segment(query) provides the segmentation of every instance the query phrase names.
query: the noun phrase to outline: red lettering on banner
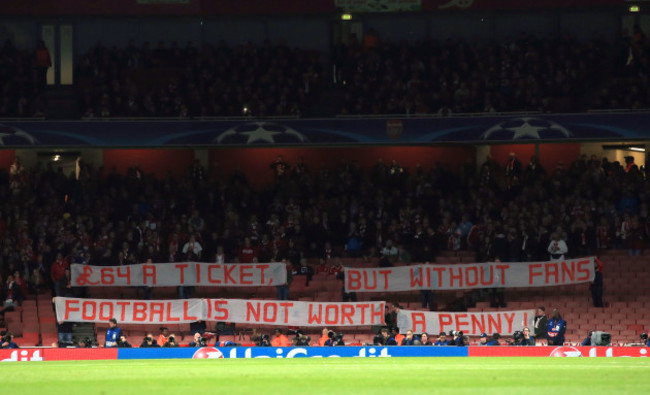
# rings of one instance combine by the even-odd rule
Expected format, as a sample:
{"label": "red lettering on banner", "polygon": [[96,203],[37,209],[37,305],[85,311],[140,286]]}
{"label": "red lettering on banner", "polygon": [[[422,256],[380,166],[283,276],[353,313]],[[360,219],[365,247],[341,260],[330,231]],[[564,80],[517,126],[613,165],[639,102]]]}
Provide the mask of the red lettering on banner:
{"label": "red lettering on banner", "polygon": [[332,325],[338,325],[339,319],[339,312],[338,305],[331,305],[329,304],[325,306],[325,324]]}
{"label": "red lettering on banner", "polygon": [[66,300],[65,303],[65,308],[64,321],[65,321],[69,320],[71,311],[72,312],[76,312],[80,311],[79,306],[78,308],[79,302],[78,300]]}
{"label": "red lettering on banner", "polygon": [[188,315],[189,311],[189,301],[184,301],[183,306],[183,320],[186,321],[197,321],[198,319],[198,317],[194,316],[190,316]]}
{"label": "red lettering on banner", "polygon": [[245,278],[253,277],[253,273],[250,271],[253,267],[253,265],[250,265],[246,264],[244,265],[240,265],[240,284],[244,284],[249,285],[253,284],[253,280],[248,280]]}
{"label": "red lettering on banner", "polygon": [[317,304],[318,308],[317,314],[314,314],[314,308],[316,305],[310,303],[309,305],[308,312],[308,324],[316,323],[321,325],[322,321],[322,305],[318,305]]}
{"label": "red lettering on banner", "polygon": [[[478,275],[478,271],[477,267],[472,266],[467,268],[466,267],[465,276],[465,280],[466,284],[468,287],[472,287],[477,285],[479,281]],[[470,275],[472,272],[473,274],[473,280]]]}
{"label": "red lettering on banner", "polygon": [[[96,319],[96,314],[97,316],[96,309],[97,309],[96,302],[91,300],[87,300],[89,301],[84,301],[82,305],[82,312],[81,310],[82,316],[82,320],[89,321],[95,321]],[[90,314],[87,313],[87,308],[89,307],[93,308],[92,309],[92,313]]]}
{"label": "red lettering on banner", "polygon": [[534,269],[540,269],[542,266],[542,264],[529,264],[529,285],[532,285],[534,282],[534,277],[538,277],[537,276],[541,277],[543,273],[541,271],[537,271]]}
{"label": "red lettering on banner", "polygon": [[481,315],[476,314],[472,314],[471,316],[472,330],[473,333],[482,333],[486,332],[485,321],[485,317],[482,313]]}
{"label": "red lettering on banner", "polygon": [[174,317],[172,314],[172,303],[170,302],[166,302],[166,310],[167,320],[171,322],[176,322],[180,321],[180,317]]}
{"label": "red lettering on banner", "polygon": [[198,263],[195,264],[196,280],[196,284],[201,284],[201,265]]}
{"label": "red lettering on banner", "polygon": [[[423,285],[423,272],[422,267],[420,267],[416,269],[410,267],[410,275],[411,279],[410,284],[411,287],[422,287]],[[417,275],[415,272],[417,269]]]}
{"label": "red lettering on banner", "polygon": [[462,314],[456,314],[455,316],[456,326],[456,330],[459,331],[467,332],[469,329],[469,321],[464,321],[460,319],[466,319],[469,315],[465,313]]}
{"label": "red lettering on banner", "polygon": [[503,313],[503,314],[508,325],[507,333],[512,333],[513,331],[513,323],[515,315],[515,313],[509,313],[511,314],[505,313]]}
{"label": "red lettering on banner", "polygon": [[[501,315],[497,313],[493,314],[488,314],[488,333],[493,333],[495,332],[502,333],[502,324]],[[496,317],[498,319],[495,319],[495,315]]]}
{"label": "red lettering on banner", "polygon": [[346,319],[350,325],[354,325],[353,318],[355,310],[354,306],[348,305],[343,305],[341,309],[341,325],[345,325]]}
{"label": "red lettering on banner", "polygon": [[146,321],[147,317],[147,307],[148,307],[147,303],[143,302],[134,302],[133,305],[133,313],[132,320],[138,322],[142,322]]}
{"label": "red lettering on banner", "polygon": [[189,267],[187,263],[180,263],[173,266],[179,269],[180,279],[180,284],[178,285],[183,285],[185,284],[184,273],[185,268]]}
{"label": "red lettering on banner", "polygon": [[365,319],[366,313],[366,309],[371,308],[371,304],[367,304],[363,303],[365,304],[358,304],[357,303],[356,308],[361,310],[361,325],[366,324]]}
{"label": "red lettering on banner", "polygon": [[444,267],[436,267],[438,266],[432,268],[432,269],[437,272],[438,280],[438,288],[442,288],[443,286],[443,272],[447,269]]}
{"label": "red lettering on banner", "polygon": [[[250,302],[246,302],[246,321],[249,322],[260,322],[260,302],[255,302],[255,304],[254,304]],[[251,315],[253,319],[252,321],[251,319]]]}
{"label": "red lettering on banner", "polygon": [[[567,278],[572,281],[576,280],[575,279],[575,261],[570,261],[568,264],[566,261],[562,261],[562,266],[561,270],[562,274],[562,282],[565,283],[567,282]],[[568,265],[570,262],[570,268]]]}
{"label": "red lettering on banner", "polygon": [[505,270],[510,268],[510,265],[506,264],[499,264],[495,267],[501,271],[500,280],[501,285],[505,285],[506,283],[506,277]]}
{"label": "red lettering on banner", "polygon": [[113,285],[115,281],[114,282],[115,279],[113,273],[113,268],[103,268],[100,270],[101,278],[101,283],[104,285]]}
{"label": "red lettering on banner", "polygon": [[117,301],[116,303],[119,307],[120,305],[120,322],[125,321],[126,317],[126,307],[130,305],[130,302],[126,301]]}
{"label": "red lettering on banner", "polygon": [[155,315],[158,315],[159,317],[158,321],[163,322],[165,321],[164,312],[165,308],[164,307],[164,303],[160,302],[151,302],[150,305],[150,311],[149,313],[150,317],[150,321],[154,322],[155,318]]}
{"label": "red lettering on banner", "polygon": [[[450,282],[450,287],[454,288],[457,287],[461,288],[463,287],[463,283],[462,268],[458,267],[458,274],[454,276],[454,268],[450,266],[449,270]],[[455,280],[458,280],[458,284],[457,286],[453,285]]]}
{"label": "red lettering on banner", "polygon": [[557,263],[553,262],[550,262],[545,264],[545,269],[546,274],[545,279],[545,283],[547,284],[551,283],[550,280],[551,277],[554,277],[554,281],[553,284],[554,284],[558,283],[559,279],[558,267]]}
{"label": "red lettering on banner", "polygon": [[[114,307],[112,302],[100,302],[98,311],[99,313],[99,319],[103,321],[107,321],[112,318],[114,317]],[[108,314],[104,314],[104,307],[108,305],[109,311],[108,309]]]}
{"label": "red lettering on banner", "polygon": [[349,291],[353,291],[361,289],[361,284],[360,280],[361,278],[361,274],[359,270],[351,269],[346,269],[347,285],[347,287]]}
{"label": "red lettering on banner", "polygon": [[215,313],[213,318],[216,320],[221,321],[228,321],[229,317],[229,312],[227,308],[223,308],[219,306],[223,305],[227,305],[228,303],[227,301],[223,300],[215,300],[214,303],[214,307]]}
{"label": "red lettering on banner", "polygon": [[[371,324],[373,325],[377,323],[381,324],[385,324],[384,319],[384,313],[385,309],[383,303],[381,303],[378,307],[377,305],[377,310],[373,310],[373,306],[371,303],[369,306],[371,310]],[[376,318],[378,318],[378,321],[375,321]]]}
{"label": "red lettering on banner", "polygon": [[279,306],[283,308],[284,314],[284,319],[283,321],[285,324],[288,323],[288,319],[289,315],[288,309],[294,305],[292,302],[281,302],[280,301]]}
{"label": "red lettering on banner", "polygon": [[371,271],[373,280],[372,286],[369,282],[368,275],[368,271],[364,271],[363,273],[364,285],[364,289],[371,290],[373,290],[377,288],[377,272],[375,271]]}
{"label": "red lettering on banner", "polygon": [[577,263],[577,269],[578,273],[584,274],[584,276],[580,276],[576,279],[579,281],[585,281],[590,279],[591,277],[591,272],[593,269],[593,264],[591,260],[582,260]]}
{"label": "red lettering on banner", "polygon": [[487,281],[485,278],[485,267],[483,266],[480,267],[480,279],[481,285],[487,286],[488,285],[492,285],[494,282],[494,276],[493,271],[494,269],[492,265],[489,265],[489,278]]}
{"label": "red lettering on banner", "polygon": [[[426,321],[424,313],[414,313],[411,313],[412,329],[413,332],[421,333],[422,332],[427,332]],[[422,326],[420,327],[422,328],[418,329],[418,325]]]}
{"label": "red lettering on banner", "polygon": [[263,285],[265,284],[265,270],[269,268],[271,266],[267,264],[260,264],[256,266],[260,271],[260,284]]}
{"label": "red lettering on banner", "polygon": [[117,267],[116,272],[118,278],[122,278],[126,279],[126,283],[127,285],[131,285],[131,271],[129,266],[123,266],[121,267]]}
{"label": "red lettering on banner", "polygon": [[232,276],[232,272],[236,269],[236,265],[225,265],[224,268],[224,284],[228,284],[230,280],[231,284],[236,284],[235,280]]}
{"label": "red lettering on banner", "polygon": [[147,279],[151,280],[151,285],[156,285],[157,283],[156,266],[152,265],[148,265],[146,264],[142,266],[143,276],[143,284],[147,286]]}
{"label": "red lettering on banner", "polygon": [[221,265],[217,264],[215,265],[209,265],[208,268],[208,282],[211,283],[217,284],[221,284],[221,280],[217,278],[213,278],[213,270],[215,270],[221,267]]}
{"label": "red lettering on banner", "polygon": [[273,302],[268,302],[264,304],[263,311],[264,313],[263,317],[263,321],[269,323],[275,323],[277,320],[277,305]]}
{"label": "red lettering on banner", "polygon": [[392,270],[386,269],[382,269],[384,270],[379,270],[380,275],[382,275],[384,279],[384,284],[383,289],[386,290],[388,289],[388,275],[392,273]]}
{"label": "red lettering on banner", "polygon": [[445,326],[451,325],[453,323],[453,319],[451,315],[452,314],[440,314],[438,315],[439,321],[439,326],[441,331],[446,331]]}

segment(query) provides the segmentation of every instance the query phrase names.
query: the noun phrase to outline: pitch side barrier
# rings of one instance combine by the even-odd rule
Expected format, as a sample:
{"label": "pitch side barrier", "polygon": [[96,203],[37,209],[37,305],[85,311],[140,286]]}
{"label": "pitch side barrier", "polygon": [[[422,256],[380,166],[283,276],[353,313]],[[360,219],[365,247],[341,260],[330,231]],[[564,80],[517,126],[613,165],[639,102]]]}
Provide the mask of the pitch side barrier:
{"label": "pitch side barrier", "polygon": [[390,346],[386,347],[372,346],[346,346],[344,347],[214,347],[192,348],[185,347],[177,348],[134,348],[128,349],[106,348],[81,349],[67,348],[41,348],[7,349],[0,350],[0,362],[82,361],[89,360],[178,359],[266,358],[284,359],[289,358],[374,358],[411,357],[647,357],[650,353],[650,348],[644,347],[583,347],[561,346],[519,347],[502,346],[492,347],[483,346],[457,347],[412,346]]}

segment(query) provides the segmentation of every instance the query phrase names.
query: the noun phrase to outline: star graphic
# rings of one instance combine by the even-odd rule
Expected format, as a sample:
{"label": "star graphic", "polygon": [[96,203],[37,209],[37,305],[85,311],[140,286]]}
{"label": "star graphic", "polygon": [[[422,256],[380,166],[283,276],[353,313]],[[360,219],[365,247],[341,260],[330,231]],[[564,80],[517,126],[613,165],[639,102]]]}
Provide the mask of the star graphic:
{"label": "star graphic", "polygon": [[11,136],[11,134],[7,133],[0,133],[0,145],[5,145],[4,142],[3,138],[9,136]]}
{"label": "star graphic", "polygon": [[273,136],[282,133],[267,130],[263,128],[263,123],[258,123],[257,129],[247,132],[240,133],[248,136],[247,143],[248,144],[259,141],[262,141],[270,143],[275,143]]}
{"label": "star graphic", "polygon": [[529,137],[533,138],[538,139],[540,138],[539,131],[547,129],[547,127],[534,126],[529,123],[530,118],[521,118],[525,122],[520,126],[509,128],[505,128],[505,130],[510,130],[514,131],[513,139],[518,139],[524,137]]}

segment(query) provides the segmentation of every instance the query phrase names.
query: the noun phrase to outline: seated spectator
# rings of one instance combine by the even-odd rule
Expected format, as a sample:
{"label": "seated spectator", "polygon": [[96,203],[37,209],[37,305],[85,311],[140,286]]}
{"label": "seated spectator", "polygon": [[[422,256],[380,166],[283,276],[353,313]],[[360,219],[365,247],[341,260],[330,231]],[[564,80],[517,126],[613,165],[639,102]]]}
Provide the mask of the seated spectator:
{"label": "seated spectator", "polygon": [[440,332],[438,339],[434,344],[434,346],[445,346],[449,345],[449,341],[447,340],[447,336],[445,332]]}
{"label": "seated spectator", "polygon": [[402,339],[400,345],[404,346],[405,345],[416,345],[417,338],[415,338],[413,333],[411,330],[407,330],[405,337]]}

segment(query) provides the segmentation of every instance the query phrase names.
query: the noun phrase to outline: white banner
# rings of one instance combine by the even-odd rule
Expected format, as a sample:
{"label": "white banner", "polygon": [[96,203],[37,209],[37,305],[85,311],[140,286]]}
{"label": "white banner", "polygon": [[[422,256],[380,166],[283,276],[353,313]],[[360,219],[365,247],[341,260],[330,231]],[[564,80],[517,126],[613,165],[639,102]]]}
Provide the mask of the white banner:
{"label": "white banner", "polygon": [[204,302],[200,299],[168,300],[129,300],[91,299],[56,297],[54,299],[57,321],[84,322],[106,322],[114,317],[119,323],[160,324],[189,323],[204,319]]}
{"label": "white banner", "polygon": [[518,287],[537,287],[575,284],[593,281],[595,274],[595,257],[588,257],[561,261],[537,262],[500,262],[457,264],[428,264],[383,268],[344,268],[346,292],[375,292],[420,290],[424,289],[439,290],[454,290],[503,287],[507,288]]}
{"label": "white banner", "polygon": [[200,320],[209,321],[221,321],[233,323],[257,324],[306,327],[311,326],[349,326],[384,325],[384,302],[364,302],[342,303],[256,300],[224,299],[149,300],[122,300],[88,299],[54,297],[57,320],[76,322],[105,322],[114,317],[119,323],[160,324],[186,323]]}
{"label": "white banner", "polygon": [[399,310],[397,316],[397,323],[401,334],[411,329],[414,333],[426,332],[431,335],[436,335],[441,332],[447,332],[451,330],[462,331],[464,335],[477,336],[483,333],[492,334],[497,332],[503,335],[510,335],[515,331],[521,330],[526,326],[533,328],[535,310],[502,311],[488,312],[431,312],[404,310]]}
{"label": "white banner", "polygon": [[125,266],[111,266],[107,267],[71,264],[71,285],[96,287],[105,286],[145,286],[152,287],[175,286],[221,286],[240,287],[273,286],[285,284],[287,280],[286,263],[219,264],[214,263],[181,262],[175,263],[138,264]]}

